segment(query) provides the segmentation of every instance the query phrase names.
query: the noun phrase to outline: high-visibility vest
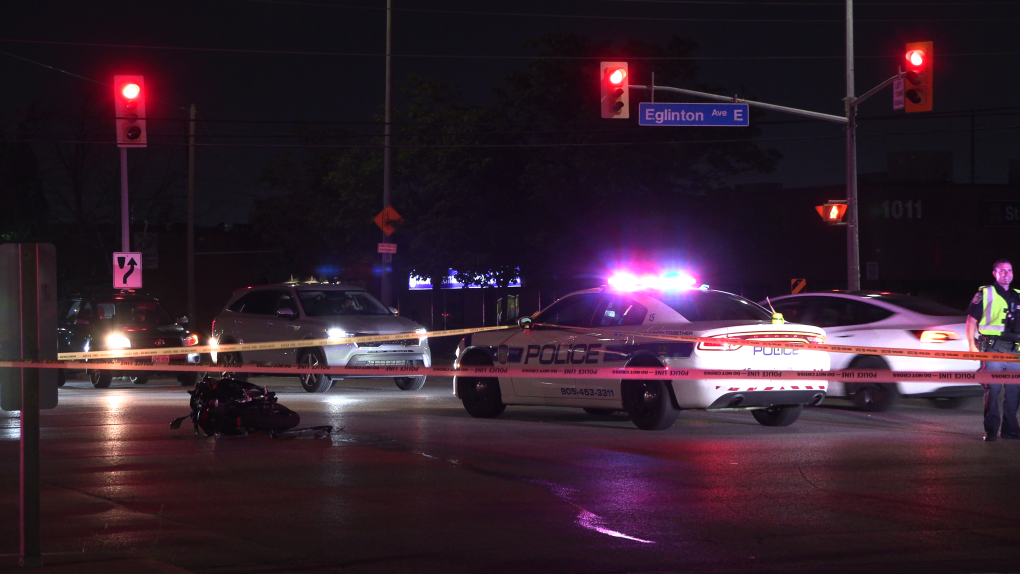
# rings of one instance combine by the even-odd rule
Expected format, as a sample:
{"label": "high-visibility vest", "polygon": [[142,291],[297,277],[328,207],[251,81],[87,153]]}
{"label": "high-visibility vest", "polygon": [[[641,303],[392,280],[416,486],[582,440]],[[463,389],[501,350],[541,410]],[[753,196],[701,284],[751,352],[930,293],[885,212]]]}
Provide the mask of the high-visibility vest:
{"label": "high-visibility vest", "polygon": [[[1005,298],[999,296],[993,285],[981,287],[983,309],[981,318],[978,323],[978,332],[983,335],[993,336],[997,336],[1002,334],[1004,330],[1004,323],[1008,308],[1008,303]],[[1014,291],[1020,294],[1020,290],[1014,289]]]}

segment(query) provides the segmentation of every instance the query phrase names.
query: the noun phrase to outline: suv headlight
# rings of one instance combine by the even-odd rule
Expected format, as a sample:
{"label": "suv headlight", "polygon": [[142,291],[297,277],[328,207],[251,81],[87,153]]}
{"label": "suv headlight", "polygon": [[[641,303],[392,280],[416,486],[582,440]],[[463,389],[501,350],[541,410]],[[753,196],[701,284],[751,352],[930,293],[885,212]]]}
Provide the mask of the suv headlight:
{"label": "suv headlight", "polygon": [[114,349],[131,348],[131,341],[126,336],[118,334],[109,334],[106,339],[106,345],[108,349]]}
{"label": "suv headlight", "polygon": [[419,337],[419,345],[423,345],[427,339],[426,335],[427,331],[425,328],[421,327],[415,330],[415,332]]}
{"label": "suv headlight", "polygon": [[351,335],[339,328],[330,328],[326,330],[327,339],[332,340],[338,340],[347,338]]}

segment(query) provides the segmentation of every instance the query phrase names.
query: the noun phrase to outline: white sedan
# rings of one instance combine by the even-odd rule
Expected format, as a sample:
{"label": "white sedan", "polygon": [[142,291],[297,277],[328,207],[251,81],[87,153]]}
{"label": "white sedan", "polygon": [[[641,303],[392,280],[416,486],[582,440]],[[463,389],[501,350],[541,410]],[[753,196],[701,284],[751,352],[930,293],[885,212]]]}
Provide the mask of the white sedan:
{"label": "white sedan", "polygon": [[[457,365],[525,367],[571,365],[582,367],[654,367],[733,370],[829,370],[829,358],[826,352],[755,347],[753,341],[824,342],[824,330],[810,326],[773,322],[772,314],[755,303],[729,293],[687,286],[693,282],[676,276],[645,282],[627,275],[612,278],[609,287],[580,291],[567,295],[533,316],[521,320],[522,329],[477,333],[462,339],[457,351]],[[649,430],[667,429],[675,422],[680,409],[747,410],[764,426],[786,426],[796,421],[804,405],[817,405],[825,398],[827,381],[793,382],[758,380],[628,380],[587,378],[580,374],[574,379],[510,376],[492,378],[455,376],[453,390],[471,416],[483,418],[497,417],[509,405],[540,405],[582,408],[591,415],[606,415],[624,409],[638,428]],[[749,344],[739,346],[654,339],[653,334],[746,339]]]}
{"label": "white sedan", "polygon": [[[773,308],[784,315],[786,320],[814,325],[825,329],[831,344],[934,350],[968,351],[964,314],[959,310],[922,298],[892,293],[835,291],[785,296],[770,300]],[[933,399],[939,408],[958,407],[963,397],[979,396],[983,393],[981,385],[962,383],[923,383],[915,382],[846,384],[834,381],[829,385],[828,396],[852,398],[861,409],[872,411],[888,410],[899,395]],[[831,353],[832,368],[890,369],[898,371],[949,372],[974,372],[980,369],[980,361],[914,357],[859,355],[847,353]]]}

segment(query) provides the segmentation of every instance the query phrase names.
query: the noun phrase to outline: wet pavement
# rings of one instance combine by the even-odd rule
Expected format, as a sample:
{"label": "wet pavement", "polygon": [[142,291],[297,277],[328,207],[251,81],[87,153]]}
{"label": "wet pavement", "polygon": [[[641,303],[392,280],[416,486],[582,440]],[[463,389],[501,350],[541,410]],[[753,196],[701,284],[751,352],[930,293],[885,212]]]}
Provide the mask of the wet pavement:
{"label": "wet pavement", "polygon": [[[338,382],[327,395],[307,395],[292,378],[259,378],[309,425],[335,425],[330,439],[213,438],[197,437],[189,424],[170,431],[170,420],[188,413],[188,394],[171,379],[157,379],[142,387],[116,380],[110,389],[93,389],[85,380],[73,380],[60,390],[60,407],[42,414],[42,572],[302,572],[390,573],[509,572],[1020,572],[1020,441],[981,442],[980,401],[974,400],[955,410],[938,410],[926,401],[905,401],[894,411],[868,415],[835,400],[809,410],[790,428],[763,428],[747,413],[683,412],[674,428],[661,432],[639,431],[622,415],[595,417],[576,409],[510,407],[498,420],[471,419],[450,393],[450,379],[430,379],[422,391],[404,392],[387,379]],[[18,571],[18,413],[0,413],[0,571]]]}

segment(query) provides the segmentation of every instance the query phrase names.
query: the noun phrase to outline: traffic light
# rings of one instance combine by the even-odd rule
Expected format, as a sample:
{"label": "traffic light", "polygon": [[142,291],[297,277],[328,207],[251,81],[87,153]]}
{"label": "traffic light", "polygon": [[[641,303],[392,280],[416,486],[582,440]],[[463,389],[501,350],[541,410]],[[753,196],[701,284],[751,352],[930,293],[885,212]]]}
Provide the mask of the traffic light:
{"label": "traffic light", "polygon": [[923,42],[907,43],[905,54],[906,62],[904,104],[906,113],[932,111],[933,81],[933,45],[931,41]]}
{"label": "traffic light", "polygon": [[601,62],[601,110],[602,118],[621,119],[629,119],[629,93],[628,64],[624,62]]}
{"label": "traffic light", "polygon": [[143,76],[137,75],[115,75],[114,81],[115,117],[118,147],[146,147],[147,141],[145,114],[145,89]]}
{"label": "traffic light", "polygon": [[847,208],[847,203],[833,203],[831,202],[821,206],[816,206],[816,210],[825,222],[832,225],[841,223]]}

